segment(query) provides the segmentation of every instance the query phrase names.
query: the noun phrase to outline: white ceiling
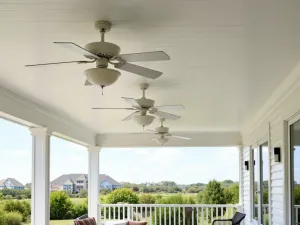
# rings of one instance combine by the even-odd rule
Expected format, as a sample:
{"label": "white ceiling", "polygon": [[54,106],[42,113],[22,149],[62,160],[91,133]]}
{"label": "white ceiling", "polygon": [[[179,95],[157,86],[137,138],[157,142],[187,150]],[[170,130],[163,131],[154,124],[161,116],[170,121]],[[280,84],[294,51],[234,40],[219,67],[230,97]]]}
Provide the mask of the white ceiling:
{"label": "white ceiling", "polygon": [[152,82],[146,96],[156,100],[157,105],[182,103],[187,110],[177,113],[183,116],[181,120],[168,122],[172,130],[183,132],[188,131],[238,131],[242,120],[250,116],[263,104],[273,91],[300,59],[300,1],[226,0],[222,1],[206,0],[176,0],[164,1],[128,0],[86,1],[78,0],[20,1],[12,0],[4,1],[0,0],[0,48],[2,56],[0,63],[0,84],[23,96],[29,98],[52,111],[73,119],[99,133],[139,132],[140,128],[132,122],[120,122],[129,112],[117,111],[92,111],[91,107],[125,107],[129,106],[119,97],[124,96],[139,98],[141,93],[136,85],[143,80],[136,75],[123,72],[116,84],[104,90],[104,96],[101,96],[101,89],[97,87],[84,87],[84,79],[83,71],[90,66],[84,65],[66,65],[38,68],[24,68],[25,64],[61,61],[78,60],[84,59],[75,53],[54,45],[52,41],[72,41],[82,46],[89,42],[100,40],[100,36],[94,28],[93,23],[100,19],[110,20],[114,26],[105,39],[119,45],[123,53],[162,50],[170,55],[172,61],[162,62],[140,63],[141,65],[164,72],[163,76]]}

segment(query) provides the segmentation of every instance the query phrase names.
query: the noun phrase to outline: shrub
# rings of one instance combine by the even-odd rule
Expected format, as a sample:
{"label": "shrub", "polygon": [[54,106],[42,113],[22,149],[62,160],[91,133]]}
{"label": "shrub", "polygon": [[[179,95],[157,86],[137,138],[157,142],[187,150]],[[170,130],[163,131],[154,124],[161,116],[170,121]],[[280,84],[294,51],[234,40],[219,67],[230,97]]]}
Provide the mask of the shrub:
{"label": "shrub", "polygon": [[4,220],[7,225],[22,225],[22,214],[21,214],[18,212],[10,212],[6,213],[4,218],[6,219]]}
{"label": "shrub", "polygon": [[88,205],[86,200],[85,202],[81,204],[77,204],[73,206],[72,212],[72,216],[75,218],[79,217],[88,213]]}
{"label": "shrub", "polygon": [[3,193],[0,193],[0,200],[3,200]]}
{"label": "shrub", "polygon": [[9,200],[5,202],[3,207],[4,211],[9,212],[19,212],[22,217],[22,222],[26,222],[29,218],[31,211],[30,203],[27,201],[11,200]]}
{"label": "shrub", "polygon": [[86,189],[82,189],[81,191],[80,189],[79,196],[81,198],[86,198],[88,195],[88,191]]}
{"label": "shrub", "polygon": [[51,192],[50,197],[50,219],[52,220],[56,220],[67,219],[72,218],[72,213],[73,205],[68,195],[63,191],[59,191],[55,192]]}
{"label": "shrub", "polygon": [[137,204],[139,201],[138,195],[134,192],[133,191],[132,189],[128,188],[119,188],[121,189],[116,189],[109,194],[108,195],[106,201],[109,204],[125,203],[132,204]]}
{"label": "shrub", "polygon": [[[175,208],[175,210],[172,206],[171,208],[167,208],[164,210],[163,208],[157,209],[155,213],[154,211],[152,214],[153,222],[154,220],[156,224],[163,224],[165,220],[167,224],[174,224],[175,220],[177,225],[181,225],[185,223],[183,221],[184,215],[183,217],[184,212],[184,208]],[[166,198],[164,198],[157,200],[157,204],[195,204],[195,201],[191,198],[185,198],[180,195],[174,195]],[[197,213],[194,212],[194,221],[197,221]],[[188,219],[186,217],[185,224],[190,224],[191,224],[191,220],[190,223],[188,223]],[[178,223],[179,219],[179,213],[181,219],[180,223]],[[157,215],[154,214],[156,213]],[[161,212],[161,217],[160,215]]]}
{"label": "shrub", "polygon": [[6,221],[5,218],[6,220],[5,216],[5,212],[4,211],[0,209],[0,224],[3,225],[7,225]]}
{"label": "shrub", "polygon": [[100,196],[101,194],[104,195],[108,194],[112,191],[106,188],[101,188],[100,191]]}
{"label": "shrub", "polygon": [[156,199],[153,195],[149,194],[142,194],[139,198],[139,202],[142,204],[154,204],[156,200]]}
{"label": "shrub", "polygon": [[[121,189],[116,189],[109,194],[108,194],[106,199],[106,203],[111,204],[123,203],[134,204],[138,204],[139,202],[139,198],[137,194],[130,188],[119,188]],[[117,208],[115,212],[117,214],[115,215],[120,215],[120,218],[127,218],[127,211],[123,212],[123,208],[121,207],[122,208]],[[106,212],[108,216],[109,210],[106,211]],[[111,213],[113,212],[112,210]],[[124,217],[123,215],[124,212]]]}

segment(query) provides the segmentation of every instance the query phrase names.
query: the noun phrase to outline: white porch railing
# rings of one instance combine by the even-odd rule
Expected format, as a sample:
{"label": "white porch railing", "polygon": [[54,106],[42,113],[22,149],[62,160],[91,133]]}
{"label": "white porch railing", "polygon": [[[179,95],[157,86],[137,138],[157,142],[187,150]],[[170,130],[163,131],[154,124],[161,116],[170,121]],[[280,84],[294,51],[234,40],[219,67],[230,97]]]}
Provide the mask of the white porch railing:
{"label": "white porch railing", "polygon": [[149,225],[209,225],[215,219],[230,219],[238,209],[239,212],[239,205],[217,205],[195,204],[184,205],[182,204],[98,204],[98,221],[104,222],[110,220],[121,220],[128,219],[140,221],[147,221]]}
{"label": "white porch railing", "polygon": [[300,205],[296,205],[294,206],[295,208],[295,219],[296,223],[300,223]]}

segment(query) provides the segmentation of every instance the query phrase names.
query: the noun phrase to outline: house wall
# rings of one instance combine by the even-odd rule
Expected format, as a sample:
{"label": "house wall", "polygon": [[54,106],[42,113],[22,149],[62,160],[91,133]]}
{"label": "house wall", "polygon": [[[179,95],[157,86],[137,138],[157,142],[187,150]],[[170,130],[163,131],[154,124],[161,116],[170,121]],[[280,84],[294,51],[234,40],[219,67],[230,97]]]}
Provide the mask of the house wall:
{"label": "house wall", "polygon": [[[251,182],[252,176],[251,174],[252,166],[249,171],[245,170],[244,162],[250,159],[250,146],[257,146],[266,140],[269,141],[270,170],[269,177],[269,225],[277,225],[290,224],[289,201],[289,182],[288,169],[290,164],[288,159],[289,155],[288,136],[288,127],[287,123],[296,117],[300,114],[300,65],[298,65],[288,78],[277,88],[269,100],[248,123],[244,125],[242,130],[243,146],[243,181],[243,203],[244,211],[247,215],[245,225],[252,224],[251,220],[252,216],[252,194],[253,188]],[[273,147],[280,147],[282,159],[280,163],[274,162]]]}
{"label": "house wall", "polygon": [[110,190],[113,190],[113,188],[111,184],[107,181],[103,181],[100,185],[100,188],[106,188]]}

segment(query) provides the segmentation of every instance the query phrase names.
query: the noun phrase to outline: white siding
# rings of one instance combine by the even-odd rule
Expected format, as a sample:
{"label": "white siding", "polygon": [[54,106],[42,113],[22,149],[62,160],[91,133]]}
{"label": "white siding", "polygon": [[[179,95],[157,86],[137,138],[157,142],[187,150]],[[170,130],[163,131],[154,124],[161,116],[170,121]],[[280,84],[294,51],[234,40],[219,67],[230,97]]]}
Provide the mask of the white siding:
{"label": "white siding", "polygon": [[249,168],[250,166],[250,148],[248,147],[244,147],[243,149],[242,160],[243,158],[242,169],[243,167],[242,172],[243,176],[242,177],[243,189],[242,187],[243,193],[243,201],[242,205],[243,205],[244,212],[246,215],[245,221],[244,224],[249,224],[251,220],[250,216],[251,212],[251,192],[250,183],[251,178],[250,169],[248,170],[246,170],[245,165],[245,161],[249,161]]}

